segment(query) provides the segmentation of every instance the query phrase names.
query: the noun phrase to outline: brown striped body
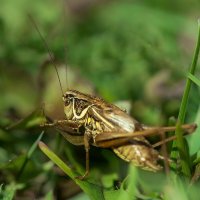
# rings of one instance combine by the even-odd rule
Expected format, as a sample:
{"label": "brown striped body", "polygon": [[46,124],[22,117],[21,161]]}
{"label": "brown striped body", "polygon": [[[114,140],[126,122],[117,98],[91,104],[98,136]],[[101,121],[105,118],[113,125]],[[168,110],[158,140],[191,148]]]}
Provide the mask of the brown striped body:
{"label": "brown striped body", "polygon": [[[65,103],[64,109],[67,120],[74,121],[80,127],[80,131],[74,132],[74,134],[69,136],[67,131],[63,134],[69,141],[76,145],[83,145],[83,139],[85,133],[92,139],[91,145],[97,146],[95,139],[97,135],[102,133],[107,132],[114,134],[120,132],[129,133],[133,133],[136,131],[143,130],[143,126],[125,112],[116,106],[108,103],[101,99],[97,97],[81,93],[73,90],[70,90],[65,93],[63,99]],[[146,170],[156,171],[162,168],[157,162],[159,158],[159,154],[151,145],[144,136],[139,136],[132,139],[130,139],[128,143],[124,145],[117,147],[116,146],[112,148],[116,155],[122,159]],[[81,127],[83,129],[81,132]]]}

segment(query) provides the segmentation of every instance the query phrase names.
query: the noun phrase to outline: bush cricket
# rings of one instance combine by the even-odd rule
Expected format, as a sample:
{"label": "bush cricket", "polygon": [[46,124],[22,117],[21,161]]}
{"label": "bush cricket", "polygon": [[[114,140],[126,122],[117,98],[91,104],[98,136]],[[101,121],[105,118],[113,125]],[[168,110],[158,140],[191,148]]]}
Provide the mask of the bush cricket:
{"label": "bush cricket", "polygon": [[[64,107],[65,119],[52,122],[53,123],[46,123],[42,126],[53,127],[59,130],[66,140],[75,145],[82,145],[85,147],[86,155],[86,170],[84,174],[78,178],[83,180],[89,173],[89,153],[90,145],[103,148],[111,148],[117,156],[126,161],[134,164],[134,165],[146,170],[155,171],[161,170],[162,166],[158,164],[158,160],[163,158],[155,148],[169,141],[176,139],[174,136],[168,138],[155,144],[151,144],[148,140],[148,136],[165,133],[166,132],[173,131],[177,128],[175,126],[169,127],[149,127],[142,124],[137,121],[132,117],[115,105],[107,102],[100,98],[92,95],[82,93],[75,90],[69,90],[64,93],[63,91],[56,64],[54,63],[52,54],[46,42],[32,18],[31,20],[44,43],[54,66],[57,74],[61,90]],[[195,130],[197,124],[187,124],[180,126],[184,132],[191,133]]]}

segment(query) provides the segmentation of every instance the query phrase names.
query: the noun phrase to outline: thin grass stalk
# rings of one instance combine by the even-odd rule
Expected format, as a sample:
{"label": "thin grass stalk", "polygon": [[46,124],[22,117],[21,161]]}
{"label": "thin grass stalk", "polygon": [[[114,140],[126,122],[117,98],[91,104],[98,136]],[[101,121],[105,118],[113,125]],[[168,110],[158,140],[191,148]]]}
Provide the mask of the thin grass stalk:
{"label": "thin grass stalk", "polygon": [[[191,175],[190,167],[189,162],[189,153],[184,142],[183,134],[181,130],[180,125],[184,123],[187,106],[188,100],[192,82],[190,78],[187,78],[186,83],[185,89],[183,95],[179,112],[178,116],[178,120],[175,133],[177,137],[177,146],[178,148],[181,161],[181,165],[183,174],[188,177],[192,176]],[[189,70],[189,73],[193,75],[195,74],[198,58],[200,47],[200,19],[198,22],[198,37],[196,46],[193,58],[192,63]]]}

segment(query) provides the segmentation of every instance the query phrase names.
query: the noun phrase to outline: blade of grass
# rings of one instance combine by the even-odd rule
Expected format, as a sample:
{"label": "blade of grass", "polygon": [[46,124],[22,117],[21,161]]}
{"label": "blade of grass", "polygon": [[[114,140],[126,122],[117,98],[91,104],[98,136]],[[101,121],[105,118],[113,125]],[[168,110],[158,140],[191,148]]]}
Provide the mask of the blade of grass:
{"label": "blade of grass", "polygon": [[[47,156],[61,169],[71,178],[73,179],[74,178],[77,176],[79,175],[73,172],[72,171],[57,155],[47,147],[47,145],[42,142],[39,142],[39,147],[43,153]],[[79,181],[77,178],[76,182],[78,183]]]}
{"label": "blade of grass", "polygon": [[27,153],[26,157],[19,171],[17,176],[17,180],[20,178],[26,166],[26,165],[31,157],[33,153],[37,147],[38,143],[41,139],[43,137],[44,131],[42,131],[42,132],[37,139],[30,148],[28,152]]}
{"label": "blade of grass", "polygon": [[[198,127],[194,134],[190,135],[192,136],[190,137],[188,143],[189,141],[189,145],[190,155],[194,155],[195,153],[199,151],[200,147],[200,142],[199,144],[200,138],[200,127]],[[195,122],[196,124],[200,124],[200,104],[199,106],[196,117]]]}
{"label": "blade of grass", "polygon": [[24,186],[23,184],[17,184],[13,182],[9,183],[11,184],[5,185],[4,190],[3,188],[0,192],[0,199],[3,200],[13,200],[15,195],[16,191],[21,189],[25,187]]}
{"label": "blade of grass", "polygon": [[198,86],[200,87],[200,80],[196,77],[193,75],[189,73],[188,76],[188,78]]}
{"label": "blade of grass", "polygon": [[131,165],[129,167],[129,172],[128,183],[126,191],[128,192],[129,196],[129,198],[133,200],[136,199],[137,187],[138,182],[137,181],[138,177],[138,173],[137,168]]}
{"label": "blade of grass", "polygon": [[[178,121],[176,126],[176,130],[175,133],[177,137],[177,146],[178,148],[181,161],[181,165],[183,174],[188,177],[192,176],[191,175],[191,173],[189,163],[189,154],[188,150],[185,145],[183,135],[180,126],[184,123],[187,105],[190,90],[192,82],[190,78],[187,78],[186,84],[184,92],[182,99],[178,117]],[[198,58],[200,47],[200,19],[198,22],[198,37],[196,46],[192,62],[191,66],[189,70],[189,74],[194,75],[196,69]]]}
{"label": "blade of grass", "polygon": [[91,198],[89,199],[108,200],[113,199],[117,200],[124,199],[130,200],[128,199],[134,199],[134,196],[136,191],[137,177],[136,168],[135,168],[131,166],[130,171],[130,178],[129,180],[130,182],[127,189],[124,189],[124,187],[122,187],[118,190],[111,189],[105,188],[100,184],[95,182],[96,183],[93,183],[89,182],[89,177],[85,180],[80,180],[76,178],[79,174],[75,172],[69,167],[51,150],[47,147],[47,145],[42,142],[39,142],[39,146],[43,153],[48,157],[67,175],[76,182],[76,184],[80,186],[80,188]]}
{"label": "blade of grass", "polygon": [[103,188],[102,187],[97,185],[93,183],[91,183],[87,181],[83,181],[76,178],[79,174],[76,173],[69,168],[61,159],[42,142],[39,142],[39,147],[45,155],[51,159],[63,172],[75,181],[77,185],[79,185],[82,190],[91,198],[89,199],[97,199],[102,200],[100,199],[105,199],[103,192]]}
{"label": "blade of grass", "polygon": [[27,154],[27,158],[29,159],[32,155],[35,150],[36,149],[39,142],[42,138],[44,134],[44,131],[42,131],[42,132],[37,139],[33,144],[29,150]]}

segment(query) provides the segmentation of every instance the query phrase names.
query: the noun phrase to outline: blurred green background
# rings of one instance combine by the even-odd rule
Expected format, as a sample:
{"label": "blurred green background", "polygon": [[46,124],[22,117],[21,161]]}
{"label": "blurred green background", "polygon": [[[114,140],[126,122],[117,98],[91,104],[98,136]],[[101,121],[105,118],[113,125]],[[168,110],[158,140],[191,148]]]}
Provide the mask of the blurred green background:
{"label": "blurred green background", "polygon": [[[20,0],[1,0],[0,13],[0,88],[1,92],[0,101],[0,169],[0,184],[8,185],[16,179],[21,161],[14,162],[14,167],[8,166],[7,162],[15,158],[19,159],[20,155],[26,152],[34,142],[43,129],[38,127],[41,121],[39,107],[45,102],[45,111],[52,119],[58,119],[63,117],[61,94],[56,74],[50,61],[48,52],[28,15],[32,16],[52,52],[62,80],[63,88],[77,89],[85,92],[97,94],[112,103],[119,102],[123,108],[129,107],[131,115],[143,123],[151,125],[159,125],[168,124],[169,118],[177,116],[188,70],[192,60],[197,34],[197,20],[199,16],[200,2],[195,0],[160,1],[156,0],[148,1],[136,1],[126,0],[122,1],[78,0],[59,1],[53,0],[34,1]],[[43,160],[41,153],[38,149],[34,154],[26,175],[18,182],[23,183],[23,191],[36,192],[39,197],[45,196],[47,188],[58,188],[56,172],[48,183],[49,171],[45,168],[48,163],[42,165],[39,160]],[[197,117],[197,112],[199,105],[200,92],[198,86],[193,86],[190,97],[186,116],[187,122],[193,122]],[[45,134],[44,138],[57,152],[61,139],[52,130],[52,134]],[[21,119],[26,119],[7,132],[5,128]],[[18,194],[18,198],[26,196],[26,192]],[[197,145],[192,152],[197,154]],[[40,185],[45,183],[45,187],[38,189]],[[114,164],[109,164],[111,170]],[[40,184],[34,187],[37,181]],[[114,156],[115,162],[119,162]],[[27,117],[34,110],[33,114]],[[70,144],[66,144],[71,148]]]}

